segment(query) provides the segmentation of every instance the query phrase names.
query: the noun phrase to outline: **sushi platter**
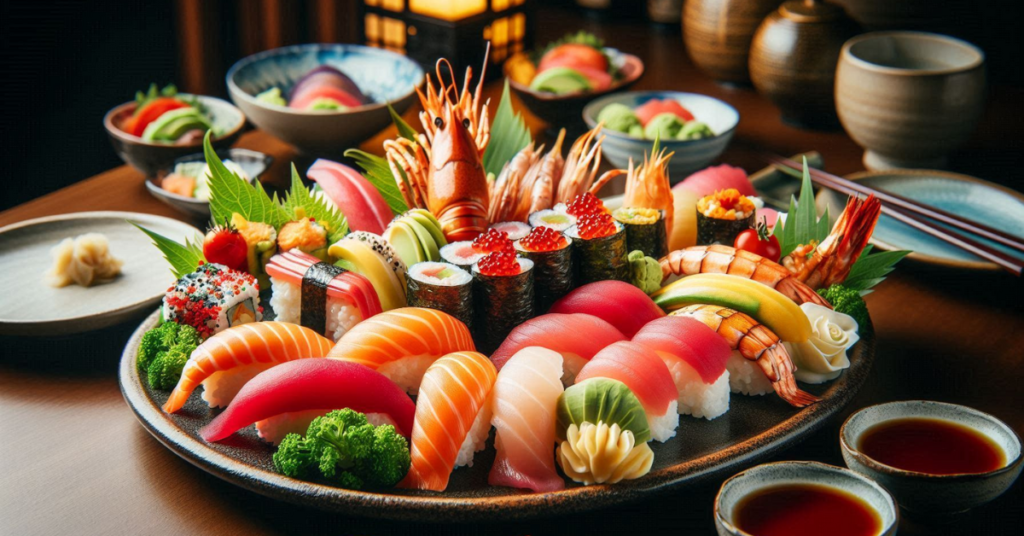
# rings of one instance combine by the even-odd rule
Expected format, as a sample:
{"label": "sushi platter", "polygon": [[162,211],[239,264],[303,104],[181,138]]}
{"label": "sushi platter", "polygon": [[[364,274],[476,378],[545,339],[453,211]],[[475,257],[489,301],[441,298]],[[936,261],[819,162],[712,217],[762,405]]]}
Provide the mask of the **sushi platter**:
{"label": "sushi platter", "polygon": [[697,421],[681,424],[675,439],[655,446],[655,467],[642,478],[612,485],[574,486],[556,492],[532,493],[510,488],[489,486],[486,479],[495,453],[491,436],[488,448],[477,454],[473,467],[459,469],[453,475],[447,490],[441,494],[426,491],[392,490],[381,493],[357,491],[288,478],[276,471],[272,459],[273,447],[260,440],[252,428],[234,435],[228,442],[206,443],[197,431],[210,421],[209,408],[194,396],[179,413],[167,414],[161,408],[168,398],[167,393],[150,388],[134,364],[143,333],[155,325],[159,314],[155,313],[139,326],[126,347],[118,372],[122,392],[143,426],[170,450],[201,469],[238,486],[283,501],[326,510],[387,519],[421,521],[478,521],[490,519],[521,519],[588,511],[632,501],[729,475],[754,464],[803,439],[848,405],[869,376],[875,344],[872,335],[862,338],[851,358],[852,366],[836,381],[812,390],[822,401],[796,412],[777,399],[769,403],[755,398],[735,398],[729,413],[714,421]]}
{"label": "sushi platter", "polygon": [[[849,197],[835,222],[815,212],[809,168],[785,216],[765,206],[743,170],[725,165],[705,169],[672,186],[667,173],[673,153],[660,145],[658,128],[640,160],[600,174],[603,123],[569,141],[563,129],[549,149],[533,141],[505,90],[493,120],[469,69],[462,87],[442,59],[419,93],[422,134],[393,113],[398,138],[383,141],[383,157],[352,149],[346,153],[360,169],[320,158],[302,176],[293,165],[290,189],[273,194],[229,168],[205,136],[202,187],[208,193],[212,223],[205,233],[176,240],[144,226],[138,228],[160,250],[171,272],[161,306],[136,331],[120,359],[121,392],[145,428],[180,457],[239,486],[289,502],[372,517],[412,520],[520,518],[586,511],[686,486],[751,464],[799,440],[844,407],[867,379],[874,350],[873,328],[863,296],[908,252],[872,252],[868,245],[882,206],[874,195]],[[679,104],[640,114],[672,128],[693,116]],[[329,69],[315,79],[342,93],[355,86],[341,71]],[[598,197],[613,179],[625,179],[625,194],[615,199]]]}

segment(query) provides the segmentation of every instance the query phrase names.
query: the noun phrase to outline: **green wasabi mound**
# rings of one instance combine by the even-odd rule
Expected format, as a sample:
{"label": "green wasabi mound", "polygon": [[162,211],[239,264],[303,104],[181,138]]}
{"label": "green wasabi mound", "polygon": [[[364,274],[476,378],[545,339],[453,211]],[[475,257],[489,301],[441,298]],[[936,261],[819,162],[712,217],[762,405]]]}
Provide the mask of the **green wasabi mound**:
{"label": "green wasabi mound", "polygon": [[281,91],[278,87],[273,87],[254,96],[257,100],[265,103],[283,107],[287,106],[287,102],[283,97]]}
{"label": "green wasabi mound", "polygon": [[648,122],[644,129],[644,134],[646,138],[652,139],[656,138],[663,139],[675,139],[683,128],[685,123],[681,118],[673,113],[667,112],[656,115]]}
{"label": "green wasabi mound", "polygon": [[639,119],[632,109],[620,103],[613,103],[601,109],[597,117],[597,122],[603,122],[608,129],[625,133],[631,133],[634,129],[639,128],[641,133],[643,128]]}
{"label": "green wasabi mound", "polygon": [[715,135],[711,129],[704,123],[697,121],[689,121],[691,122],[686,122],[677,134],[676,139],[683,140],[689,140],[702,139],[715,136]]}
{"label": "green wasabi mound", "polygon": [[661,289],[662,273],[660,265],[657,259],[647,256],[640,250],[634,250],[628,254],[627,259],[630,270],[630,282],[647,294],[651,294]]}
{"label": "green wasabi mound", "polygon": [[638,445],[651,439],[646,414],[641,404],[633,392],[623,383],[616,380],[601,378],[590,378],[567,388],[558,399],[556,433],[560,442],[567,439],[566,432],[573,423],[579,427],[585,422],[596,424],[602,422],[608,425],[618,424],[621,429],[631,431]]}

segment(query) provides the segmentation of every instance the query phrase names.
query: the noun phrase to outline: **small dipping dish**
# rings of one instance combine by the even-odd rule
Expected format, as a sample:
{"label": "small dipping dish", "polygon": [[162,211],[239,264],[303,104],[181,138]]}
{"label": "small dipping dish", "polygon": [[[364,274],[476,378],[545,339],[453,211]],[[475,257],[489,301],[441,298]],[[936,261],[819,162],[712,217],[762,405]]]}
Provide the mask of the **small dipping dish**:
{"label": "small dipping dish", "polygon": [[[171,207],[198,220],[207,221],[210,217],[210,205],[208,200],[185,196],[163,189],[163,179],[180,163],[205,162],[205,154],[198,152],[175,160],[168,168],[160,170],[156,176],[148,177],[145,183],[150,193],[159,200]],[[247,149],[236,148],[217,151],[219,157],[223,160],[229,160],[235,163],[244,171],[251,181],[257,180],[270,166],[275,158],[263,153]]]}
{"label": "small dipping dish", "polygon": [[[753,534],[795,534],[804,532],[805,523],[816,521],[833,526],[821,526],[821,534],[846,534],[862,536],[890,536],[896,534],[898,522],[898,508],[891,495],[877,483],[849,470],[815,462],[792,461],[763,464],[739,473],[724,482],[716,497],[714,507],[716,528],[719,536],[752,536],[748,531],[754,523],[765,530]],[[847,510],[850,515],[848,519],[840,519],[836,514]],[[791,500],[802,495],[804,500]]]}
{"label": "small dipping dish", "polygon": [[[855,413],[841,426],[840,437],[843,457],[849,468],[876,481],[890,491],[902,507],[912,512],[930,514],[950,514],[966,511],[995,499],[1009,488],[1020,474],[1022,468],[1021,441],[1011,428],[991,415],[960,405],[928,401],[901,401],[870,406]],[[955,443],[969,447],[974,441],[981,457],[986,446],[1002,456],[992,467],[978,472],[960,472],[965,461],[974,465],[981,460],[964,460],[962,456],[951,456],[957,463],[947,474],[904,469],[888,465],[866,454],[866,450],[874,450],[880,458],[882,449],[875,438],[875,446],[864,442],[873,435],[882,433],[886,427],[890,434],[896,434],[898,426],[916,426],[902,433],[911,435],[901,438],[890,438],[888,442],[909,445],[920,441],[927,445],[938,444],[949,454]],[[924,463],[926,452],[915,457],[914,463]],[[939,439],[937,434],[954,434],[945,440]]]}

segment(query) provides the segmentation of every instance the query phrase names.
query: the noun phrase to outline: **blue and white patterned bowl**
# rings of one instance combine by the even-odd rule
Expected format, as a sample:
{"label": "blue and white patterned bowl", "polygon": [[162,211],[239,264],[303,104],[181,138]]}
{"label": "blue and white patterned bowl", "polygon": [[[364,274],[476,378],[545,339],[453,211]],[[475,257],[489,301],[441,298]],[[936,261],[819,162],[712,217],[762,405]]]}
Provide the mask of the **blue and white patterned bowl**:
{"label": "blue and white patterned bowl", "polygon": [[[302,152],[319,156],[337,155],[371,137],[391,123],[386,105],[388,101],[399,114],[412,105],[416,89],[424,80],[424,73],[418,64],[402,55],[381,49],[353,44],[306,44],[284,47],[262,52],[244,58],[233,65],[225,77],[231,98],[256,126],[295,146]],[[303,76],[314,68],[324,64],[333,66],[348,75],[374,103],[342,111],[304,111],[270,104],[256,99],[256,95],[272,87],[279,87],[284,94]]]}
{"label": "blue and white patterned bowl", "polygon": [[[612,94],[593,101],[583,109],[583,119],[591,129],[597,125],[597,116],[604,107],[617,102],[633,109],[652,99],[673,99],[693,113],[696,119],[707,124],[716,135],[712,137],[698,140],[660,140],[661,147],[675,153],[669,163],[669,173],[673,182],[680,181],[693,172],[708,166],[724,151],[732,138],[740,119],[738,111],[730,105],[720,100],[699,94],[669,91],[637,91]],[[604,129],[605,137],[601,151],[610,164],[618,168],[626,168],[631,157],[635,163],[642,162],[645,151],[650,152],[654,140],[634,137],[624,133]]]}

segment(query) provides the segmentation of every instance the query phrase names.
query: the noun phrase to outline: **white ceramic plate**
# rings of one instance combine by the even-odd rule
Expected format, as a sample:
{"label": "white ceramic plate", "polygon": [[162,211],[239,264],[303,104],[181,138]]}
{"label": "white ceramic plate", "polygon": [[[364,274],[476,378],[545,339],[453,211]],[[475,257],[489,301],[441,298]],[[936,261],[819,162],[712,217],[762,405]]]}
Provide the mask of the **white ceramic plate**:
{"label": "white ceramic plate", "polygon": [[[130,220],[177,241],[194,237],[199,231],[190,225],[168,218],[132,212],[84,212],[41,218],[17,223],[0,229],[0,272],[3,276],[4,288],[0,304],[0,335],[37,335],[77,333],[97,329],[115,324],[152,310],[174,279],[159,251],[145,234],[128,223]],[[121,275],[110,281],[87,288],[74,285],[55,289],[46,283],[45,274],[52,266],[51,249],[64,239],[97,231],[109,237],[111,254],[124,261]]]}

